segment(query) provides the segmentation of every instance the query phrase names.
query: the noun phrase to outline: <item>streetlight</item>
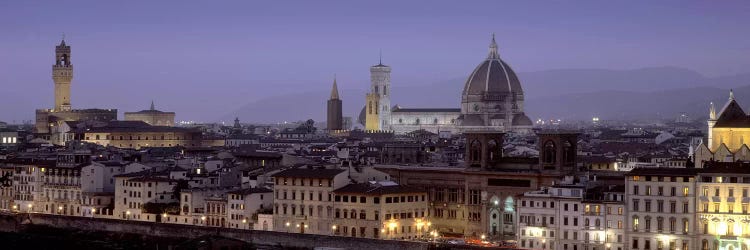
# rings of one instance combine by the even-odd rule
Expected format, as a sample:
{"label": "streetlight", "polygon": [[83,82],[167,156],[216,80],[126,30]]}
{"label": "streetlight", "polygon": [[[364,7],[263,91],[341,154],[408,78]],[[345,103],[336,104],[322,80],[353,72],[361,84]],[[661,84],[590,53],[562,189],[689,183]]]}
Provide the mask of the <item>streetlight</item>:
{"label": "streetlight", "polygon": [[287,233],[289,233],[289,230],[290,222],[286,222],[285,225]]}
{"label": "streetlight", "polygon": [[202,222],[205,227],[206,216],[202,216],[201,219]]}
{"label": "streetlight", "polygon": [[32,207],[33,205],[32,204],[28,204],[27,206],[28,208],[28,212],[31,213],[32,211]]}
{"label": "streetlight", "polygon": [[126,219],[129,220],[130,218],[131,211],[130,213],[130,211],[126,211]]}
{"label": "streetlight", "polygon": [[331,235],[333,235],[334,234],[337,228],[337,226],[336,225],[332,225],[331,230],[332,228]]}

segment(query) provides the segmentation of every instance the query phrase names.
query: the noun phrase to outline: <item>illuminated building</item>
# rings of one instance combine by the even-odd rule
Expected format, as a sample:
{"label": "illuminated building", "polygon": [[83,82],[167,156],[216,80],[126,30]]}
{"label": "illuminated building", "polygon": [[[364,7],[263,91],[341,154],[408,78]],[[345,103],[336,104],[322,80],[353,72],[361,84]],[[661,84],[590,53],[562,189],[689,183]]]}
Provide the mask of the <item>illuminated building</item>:
{"label": "illuminated building", "polygon": [[721,110],[717,113],[713,103],[710,104],[708,127],[708,137],[706,142],[699,144],[695,150],[694,157],[695,166],[699,168],[703,166],[705,162],[712,161],[725,162],[746,161],[750,161],[750,148],[748,148],[748,142],[750,142],[750,117],[741,107],[735,99],[733,94],[730,90],[729,98],[727,102]]}
{"label": "illuminated building", "polygon": [[334,224],[333,195],[333,191],[349,184],[349,176],[344,169],[311,169],[299,168],[285,170],[273,175],[274,186],[273,229],[280,232],[286,232],[329,235]]}
{"label": "illuminated building", "polygon": [[396,239],[414,239],[427,237],[430,230],[431,223],[428,218],[429,212],[428,208],[427,193],[421,189],[405,186],[401,186],[391,181],[373,182],[357,184],[350,184],[334,191],[333,214],[333,223],[336,227],[331,227],[333,235],[369,238]]}
{"label": "illuminated building", "polygon": [[626,174],[626,214],[625,218],[627,222],[626,232],[627,236],[626,244],[631,250],[642,249],[674,249],[689,250],[698,249],[696,245],[695,218],[696,196],[695,192],[697,173],[696,169],[676,168],[635,168]]}
{"label": "illuminated building", "polygon": [[589,183],[585,182],[573,183],[573,178],[569,177],[558,184],[535,191],[526,192],[518,199],[518,243],[520,248],[545,249],[583,249],[620,250],[624,249],[623,240],[625,236],[624,225],[623,191],[621,186],[598,186],[590,187],[596,182]]}
{"label": "illuminated building", "polygon": [[697,236],[696,247],[690,249],[706,250],[719,249],[730,250],[728,249],[741,250],[750,248],[750,214],[747,207],[750,202],[750,165],[739,163],[726,163],[712,162],[700,170],[697,181],[697,202],[695,231]]}

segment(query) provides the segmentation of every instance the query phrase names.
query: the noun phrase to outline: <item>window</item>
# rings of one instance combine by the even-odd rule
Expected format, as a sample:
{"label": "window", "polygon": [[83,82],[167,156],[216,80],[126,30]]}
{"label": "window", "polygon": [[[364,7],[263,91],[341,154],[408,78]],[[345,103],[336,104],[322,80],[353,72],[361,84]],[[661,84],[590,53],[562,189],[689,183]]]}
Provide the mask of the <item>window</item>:
{"label": "window", "polygon": [[632,203],[632,210],[635,211],[639,211],[639,201],[638,199],[634,199]]}
{"label": "window", "polygon": [[637,231],[638,229],[639,223],[639,219],[637,216],[633,218],[633,231]]}
{"label": "window", "polygon": [[683,208],[682,208],[683,213],[689,213],[689,204],[688,202],[684,202],[683,204]]}
{"label": "window", "polygon": [[687,197],[689,194],[689,188],[687,187],[683,187],[683,196]]}

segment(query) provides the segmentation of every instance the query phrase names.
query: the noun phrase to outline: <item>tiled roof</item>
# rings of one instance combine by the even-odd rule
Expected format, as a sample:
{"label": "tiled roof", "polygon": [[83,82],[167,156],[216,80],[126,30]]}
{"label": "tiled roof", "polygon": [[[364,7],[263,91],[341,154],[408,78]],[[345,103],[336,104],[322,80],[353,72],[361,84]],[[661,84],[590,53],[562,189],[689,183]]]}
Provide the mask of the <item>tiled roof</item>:
{"label": "tiled roof", "polygon": [[377,184],[363,183],[357,184],[350,184],[334,191],[334,193],[363,194],[372,195],[395,194],[418,193],[422,193],[426,191],[417,187],[395,185],[391,186],[382,186]]}
{"label": "tiled roof", "polygon": [[252,194],[255,193],[267,193],[274,192],[270,189],[266,188],[244,188],[246,189],[241,189],[228,192],[229,194],[246,195]]}
{"label": "tiled roof", "polygon": [[307,178],[333,178],[346,170],[340,169],[317,169],[299,168],[294,169],[290,169],[282,171],[273,175],[272,177],[286,177]]}
{"label": "tiled roof", "polygon": [[665,168],[659,167],[661,168],[635,168],[625,175],[632,176],[640,175],[651,176],[694,176],[698,173],[697,169],[689,168]]}

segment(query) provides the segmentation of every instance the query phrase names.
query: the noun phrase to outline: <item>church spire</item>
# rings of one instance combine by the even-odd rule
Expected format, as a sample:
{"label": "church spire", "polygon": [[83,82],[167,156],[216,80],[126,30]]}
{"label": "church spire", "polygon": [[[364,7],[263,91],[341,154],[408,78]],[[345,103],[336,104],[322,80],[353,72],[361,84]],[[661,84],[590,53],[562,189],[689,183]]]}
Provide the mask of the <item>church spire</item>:
{"label": "church spire", "polygon": [[716,120],[716,112],[715,107],[713,102],[710,102],[709,119],[712,120]]}
{"label": "church spire", "polygon": [[65,39],[64,41],[65,37],[65,33],[62,33],[62,37],[60,46],[65,46]]}
{"label": "church spire", "polygon": [[339,95],[337,87],[336,75],[334,75],[333,87],[332,87],[330,99],[332,100],[336,100],[339,99]]}
{"label": "church spire", "polygon": [[156,110],[155,109],[154,101],[153,100],[151,101],[150,110],[152,111]]}
{"label": "church spire", "polygon": [[495,34],[493,32],[491,43],[489,47],[489,52],[488,59],[499,59],[499,57],[497,45],[495,38]]}

